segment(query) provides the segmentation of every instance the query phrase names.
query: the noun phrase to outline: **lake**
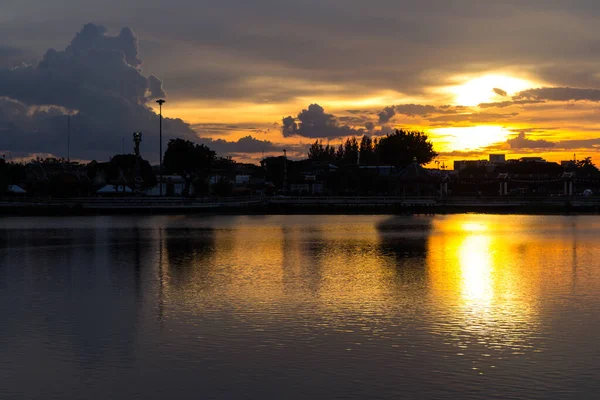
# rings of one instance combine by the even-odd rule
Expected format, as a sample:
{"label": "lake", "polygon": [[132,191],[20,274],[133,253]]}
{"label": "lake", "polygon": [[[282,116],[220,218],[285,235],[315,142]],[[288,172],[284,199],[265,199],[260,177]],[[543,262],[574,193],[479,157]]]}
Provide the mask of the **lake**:
{"label": "lake", "polygon": [[600,216],[534,216],[472,214],[439,216],[171,216],[24,218],[0,218],[0,399],[247,399],[398,399],[597,399],[600,385]]}

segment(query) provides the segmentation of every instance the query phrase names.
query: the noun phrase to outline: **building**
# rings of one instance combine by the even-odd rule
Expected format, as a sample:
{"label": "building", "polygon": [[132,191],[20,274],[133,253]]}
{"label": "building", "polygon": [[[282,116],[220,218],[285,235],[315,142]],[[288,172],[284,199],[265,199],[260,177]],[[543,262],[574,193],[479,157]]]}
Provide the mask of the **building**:
{"label": "building", "polygon": [[489,162],[493,163],[500,164],[506,163],[506,155],[504,154],[490,154],[489,157]]}
{"label": "building", "polygon": [[469,168],[485,167],[490,173],[494,168],[498,166],[506,163],[506,158],[505,154],[490,154],[488,160],[454,160],[454,170],[459,171]]}
{"label": "building", "polygon": [[559,162],[562,167],[568,168],[566,167],[574,167],[576,166],[576,162],[572,160],[563,160]]}

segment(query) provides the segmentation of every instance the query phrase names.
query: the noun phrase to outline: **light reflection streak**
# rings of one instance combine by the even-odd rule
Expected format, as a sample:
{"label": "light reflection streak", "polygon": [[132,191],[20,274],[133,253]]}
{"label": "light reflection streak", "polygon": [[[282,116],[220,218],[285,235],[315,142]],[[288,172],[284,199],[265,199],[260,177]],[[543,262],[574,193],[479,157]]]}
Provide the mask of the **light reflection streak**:
{"label": "light reflection streak", "polygon": [[519,354],[533,349],[532,339],[539,325],[534,299],[536,295],[532,285],[527,284],[529,273],[521,268],[518,251],[524,236],[504,235],[497,216],[453,216],[436,219],[431,239],[428,263],[431,279],[432,296],[439,301],[439,313],[436,317],[433,330],[449,338],[448,343],[457,348],[457,354],[462,356],[468,351],[479,351],[489,356],[493,354],[500,358],[508,354]]}

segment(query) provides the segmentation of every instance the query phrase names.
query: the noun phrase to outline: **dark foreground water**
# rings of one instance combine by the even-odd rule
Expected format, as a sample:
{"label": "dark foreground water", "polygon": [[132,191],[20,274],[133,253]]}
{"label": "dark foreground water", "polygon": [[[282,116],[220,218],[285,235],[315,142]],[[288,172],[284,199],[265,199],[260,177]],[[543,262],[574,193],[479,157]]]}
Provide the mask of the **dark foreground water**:
{"label": "dark foreground water", "polygon": [[0,399],[206,399],[213,398],[258,399],[376,398],[441,399],[600,399],[600,217],[454,215],[433,217],[351,216],[11,218],[0,219]]}

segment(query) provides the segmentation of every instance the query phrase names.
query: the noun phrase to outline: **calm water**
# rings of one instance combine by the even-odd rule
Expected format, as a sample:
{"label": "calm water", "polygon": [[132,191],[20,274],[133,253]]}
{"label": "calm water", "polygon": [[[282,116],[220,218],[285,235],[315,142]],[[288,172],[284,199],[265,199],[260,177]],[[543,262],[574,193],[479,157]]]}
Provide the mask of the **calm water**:
{"label": "calm water", "polygon": [[428,217],[360,216],[171,217],[10,218],[0,219],[0,399],[113,399],[304,398],[597,399],[600,394],[600,217],[454,215]]}

